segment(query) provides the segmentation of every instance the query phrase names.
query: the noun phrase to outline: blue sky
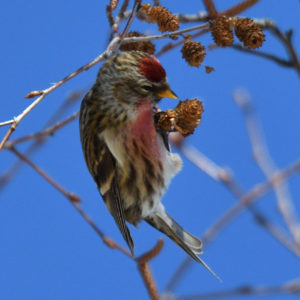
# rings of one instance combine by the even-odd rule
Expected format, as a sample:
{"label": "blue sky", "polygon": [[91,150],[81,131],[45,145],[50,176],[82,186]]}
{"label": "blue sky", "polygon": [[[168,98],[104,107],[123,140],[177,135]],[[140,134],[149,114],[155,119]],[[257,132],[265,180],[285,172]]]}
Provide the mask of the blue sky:
{"label": "blue sky", "polygon": [[[27,166],[23,166],[12,181],[0,192],[0,299],[147,299],[147,293],[134,263],[117,251],[107,248],[62,195]],[[215,68],[215,72],[206,75],[203,68],[191,68],[181,58],[180,48],[159,58],[167,72],[171,86],[181,99],[199,97],[203,102],[205,111],[201,125],[187,141],[219,165],[230,169],[245,192],[266,179],[254,161],[243,117],[231,95],[236,88],[244,88],[250,93],[272,157],[279,168],[284,168],[299,158],[299,132],[300,126],[299,77],[294,70],[280,67],[272,62],[229,49],[209,50],[204,63]],[[0,60],[1,98],[0,123],[17,115],[33,101],[23,98],[29,91],[44,89],[94,58],[105,49],[108,39],[108,26],[104,11],[107,1],[35,1],[1,1],[0,11],[1,56]],[[194,264],[174,292],[179,295],[222,290],[244,285],[276,285],[299,277],[300,260],[275,240],[256,223],[252,215],[246,211],[234,220],[209,246],[202,257],[222,279],[221,284],[201,266]],[[75,121],[48,139],[45,145],[31,159],[68,190],[77,194],[83,199],[82,207],[105,233],[124,246],[124,242],[102,201],[84,163],[79,138],[78,122]],[[184,168],[172,182],[163,202],[170,214],[187,229],[195,234],[202,235],[236,200],[221,183],[216,182],[184,158]],[[22,122],[11,139],[40,130],[53,113],[74,90],[86,89],[93,84],[99,65],[81,74],[51,94]],[[300,2],[295,0],[262,1],[242,15],[257,18],[271,18],[283,31],[294,28],[294,43],[299,53],[300,35]],[[165,237],[165,245],[161,254],[150,263],[160,292],[162,291],[176,268],[185,257],[185,253]],[[137,255],[142,254],[155,244],[161,234],[142,222],[139,229],[131,228]],[[276,196],[271,190],[254,205],[280,227],[284,224],[276,208]],[[203,9],[202,1],[190,0],[183,9],[181,1],[160,1],[173,12],[194,13]],[[267,33],[263,50],[286,58],[283,46]],[[299,214],[300,176],[293,176],[288,185]],[[0,154],[1,174],[16,161],[15,155],[3,150]],[[131,28],[150,33],[157,33],[155,25],[143,24],[136,21]],[[237,2],[215,0],[217,7],[222,10]],[[65,113],[64,118],[78,110],[81,103],[77,102]],[[165,99],[161,106],[165,109],[175,106],[174,101]],[[199,39],[206,47],[212,42],[209,35]],[[16,148],[23,153],[29,144],[22,144]],[[282,295],[275,299],[294,299],[294,296]],[[1,138],[5,133],[6,128],[0,129]],[[157,50],[164,42],[157,42]],[[271,295],[260,299],[274,299]]]}

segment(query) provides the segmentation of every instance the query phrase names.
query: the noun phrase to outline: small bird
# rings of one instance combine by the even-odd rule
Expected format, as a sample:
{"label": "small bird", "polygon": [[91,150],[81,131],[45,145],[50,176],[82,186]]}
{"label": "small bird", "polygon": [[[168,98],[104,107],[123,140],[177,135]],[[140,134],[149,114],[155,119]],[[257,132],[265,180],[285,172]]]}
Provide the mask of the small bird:
{"label": "small bird", "polygon": [[168,133],[158,128],[154,120],[154,109],[162,97],[178,99],[176,95],[170,88],[165,70],[156,58],[146,53],[139,51],[125,51],[108,59],[99,70],[95,84],[83,99],[80,110],[80,134],[83,152],[87,166],[96,183],[102,197],[132,253],[134,256],[134,244],[126,222],[137,226],[140,221],[144,220],[170,238],[195,260],[205,266],[216,278],[214,272],[196,255],[202,253],[202,242],[186,231],[175,221],[169,216],[161,202],[162,197],[171,179],[181,168],[182,162],[179,156],[171,152],[168,141]]}

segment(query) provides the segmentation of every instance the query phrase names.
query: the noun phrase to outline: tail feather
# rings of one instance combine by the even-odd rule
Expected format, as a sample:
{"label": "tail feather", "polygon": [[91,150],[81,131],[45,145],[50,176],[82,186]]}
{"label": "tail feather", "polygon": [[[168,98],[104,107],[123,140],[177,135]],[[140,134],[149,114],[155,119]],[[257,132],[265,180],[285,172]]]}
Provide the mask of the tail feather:
{"label": "tail feather", "polygon": [[183,229],[178,223],[174,220],[165,212],[162,213],[157,213],[154,215],[147,217],[145,220],[152,226],[168,236],[171,239],[196,261],[200,263],[215,277],[219,280],[221,280],[204,261],[196,255],[202,253],[202,242],[197,238]]}

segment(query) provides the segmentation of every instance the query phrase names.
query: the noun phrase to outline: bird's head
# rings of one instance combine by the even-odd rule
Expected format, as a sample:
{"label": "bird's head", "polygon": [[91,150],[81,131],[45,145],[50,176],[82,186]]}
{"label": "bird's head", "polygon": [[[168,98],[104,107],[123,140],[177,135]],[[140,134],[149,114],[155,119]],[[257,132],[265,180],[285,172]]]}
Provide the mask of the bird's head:
{"label": "bird's head", "polygon": [[156,58],[146,53],[139,51],[125,51],[116,56],[111,59],[100,69],[99,76],[102,80],[106,77],[108,83],[114,98],[120,103],[130,105],[137,105],[142,101],[147,101],[155,105],[162,97],[177,99],[176,95],[170,88],[164,68]]}

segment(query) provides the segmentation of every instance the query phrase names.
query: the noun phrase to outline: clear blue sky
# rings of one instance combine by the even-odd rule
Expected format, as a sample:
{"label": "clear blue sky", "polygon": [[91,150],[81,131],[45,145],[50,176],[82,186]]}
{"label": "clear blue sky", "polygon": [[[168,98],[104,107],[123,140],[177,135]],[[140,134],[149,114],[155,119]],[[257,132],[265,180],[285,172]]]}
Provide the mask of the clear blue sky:
{"label": "clear blue sky", "polygon": [[[15,299],[70,299],[74,300],[93,299],[147,299],[147,294],[134,263],[118,252],[107,248],[62,195],[25,165],[14,179],[0,193],[0,299],[10,300]],[[194,146],[218,164],[230,168],[245,191],[265,179],[253,159],[243,117],[232,98],[232,92],[239,87],[247,89],[251,95],[263,128],[271,154],[280,169],[299,159],[300,104],[299,99],[300,79],[292,69],[286,69],[266,60],[227,49],[208,51],[205,63],[217,70],[209,75],[205,74],[203,67],[191,69],[181,58],[180,48],[160,58],[168,74],[171,86],[181,99],[197,97],[203,100],[205,110],[202,123],[195,134],[186,141]],[[104,11],[107,1],[36,1],[11,0],[0,2],[0,17],[1,53],[0,61],[1,97],[0,122],[16,116],[33,100],[23,98],[29,91],[44,89],[94,58],[105,49],[108,38],[108,26]],[[220,283],[201,266],[194,264],[174,292],[178,295],[227,289],[244,284],[257,285],[276,285],[300,276],[300,261],[259,226],[248,211],[236,219],[206,250],[202,257],[224,281]],[[78,122],[75,121],[48,139],[46,145],[31,158],[66,189],[79,195],[83,200],[82,206],[106,234],[125,246],[124,242],[102,201],[84,163],[79,138]],[[163,201],[169,212],[179,223],[195,234],[203,234],[236,200],[225,188],[184,159],[184,169],[173,181]],[[89,87],[94,82],[99,65],[80,75],[51,94],[21,123],[12,138],[38,131],[72,91]],[[285,1],[261,0],[259,4],[245,12],[243,16],[272,18],[282,30],[295,29],[294,38],[296,49],[300,54],[300,2],[295,0]],[[159,290],[163,290],[171,275],[185,256],[184,252],[166,238],[164,250],[151,264]],[[163,235],[142,222],[139,229],[131,228],[138,256],[149,249]],[[271,191],[255,205],[277,224],[284,226],[276,208],[276,197]],[[195,13],[203,8],[201,0],[194,0],[182,2],[183,1],[160,1],[173,12]],[[284,48],[268,34],[262,50],[285,57]],[[300,213],[300,176],[296,176],[289,183],[290,192]],[[17,159],[10,153],[4,150],[0,155],[0,172],[5,171]],[[133,28],[156,33],[156,26],[134,22]],[[216,1],[218,8],[223,9],[238,1]],[[173,100],[163,100],[162,107],[167,108],[174,104]],[[79,109],[78,101],[64,116],[68,115]],[[206,46],[212,42],[208,35],[200,39]],[[275,298],[279,300],[296,299],[291,296],[283,295]],[[25,143],[17,148],[23,152],[26,148]],[[1,138],[7,129],[0,128]],[[260,299],[274,299],[271,295]]]}

